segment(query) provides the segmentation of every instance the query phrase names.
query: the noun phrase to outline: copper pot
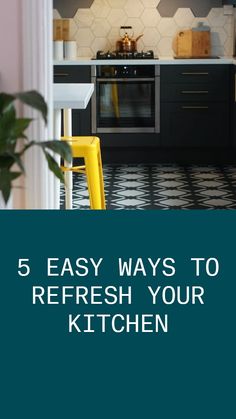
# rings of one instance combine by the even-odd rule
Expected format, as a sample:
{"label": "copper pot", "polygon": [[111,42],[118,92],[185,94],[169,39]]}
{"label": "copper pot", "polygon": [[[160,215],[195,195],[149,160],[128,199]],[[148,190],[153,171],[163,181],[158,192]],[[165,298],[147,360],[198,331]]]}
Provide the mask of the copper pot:
{"label": "copper pot", "polygon": [[[136,52],[137,50],[137,42],[143,35],[144,34],[140,35],[135,39],[132,38],[133,36],[132,26],[121,26],[120,29],[120,34],[122,37],[122,38],[117,41],[116,44],[116,51],[119,52]],[[123,37],[122,35],[122,30],[123,32]],[[128,32],[129,30],[131,33],[131,34]]]}

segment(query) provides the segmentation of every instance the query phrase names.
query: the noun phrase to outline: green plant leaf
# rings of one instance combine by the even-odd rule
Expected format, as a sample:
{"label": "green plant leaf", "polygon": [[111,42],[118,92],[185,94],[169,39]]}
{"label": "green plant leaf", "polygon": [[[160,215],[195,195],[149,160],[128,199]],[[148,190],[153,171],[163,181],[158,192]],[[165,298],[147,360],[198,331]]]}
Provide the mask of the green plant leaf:
{"label": "green plant leaf", "polygon": [[47,111],[48,113],[47,105],[44,99],[41,94],[40,94],[36,91],[29,91],[27,92],[23,92],[17,93],[13,96],[18,99],[23,103],[41,112],[43,118],[46,124],[47,122]]}
{"label": "green plant leaf", "polygon": [[33,119],[25,118],[19,118],[15,120],[15,123],[13,127],[12,128],[12,137],[15,138],[27,138],[24,134],[24,132],[29,126],[32,120]]}
{"label": "green plant leaf", "polygon": [[44,153],[46,157],[48,164],[49,169],[50,169],[59,180],[64,183],[64,178],[63,173],[56,161],[48,152],[44,150]]}
{"label": "green plant leaf", "polygon": [[46,149],[48,149],[60,155],[64,160],[69,161],[72,159],[72,153],[70,145],[66,142],[57,140],[50,140],[52,141],[47,141],[39,143],[37,143],[37,144]]}
{"label": "green plant leaf", "polygon": [[12,127],[14,126],[16,118],[16,112],[14,106],[10,106],[10,108],[5,112],[1,115],[0,120],[0,146],[1,148],[1,143],[3,143],[7,141],[12,138]]}
{"label": "green plant leaf", "polygon": [[13,96],[8,94],[2,93],[0,93],[0,114],[7,110],[8,106],[12,104],[13,101],[14,103],[15,97]]}
{"label": "green plant leaf", "polygon": [[10,154],[12,153],[9,154],[13,161],[13,163],[16,163],[21,170],[22,173],[26,172],[25,171],[23,163],[21,159],[21,154],[19,153]]}
{"label": "green plant leaf", "polygon": [[12,181],[21,176],[21,172],[9,172],[8,168],[0,171],[0,190],[2,193],[5,203],[7,203],[9,199],[11,191],[12,185]]}
{"label": "green plant leaf", "polygon": [[7,169],[9,170],[15,162],[15,159],[11,156],[8,154],[4,154],[6,155],[0,155],[0,170],[3,169]]}

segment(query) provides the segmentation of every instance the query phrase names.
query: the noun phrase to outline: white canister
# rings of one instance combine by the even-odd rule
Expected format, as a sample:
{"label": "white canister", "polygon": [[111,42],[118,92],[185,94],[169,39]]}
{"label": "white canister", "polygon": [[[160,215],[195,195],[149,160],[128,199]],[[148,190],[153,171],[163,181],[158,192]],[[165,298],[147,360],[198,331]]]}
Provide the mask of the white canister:
{"label": "white canister", "polygon": [[64,44],[64,58],[67,60],[76,60],[77,58],[77,45],[76,41],[65,41]]}
{"label": "white canister", "polygon": [[53,44],[53,54],[54,60],[58,61],[62,61],[64,58],[64,42],[62,41],[54,41]]}

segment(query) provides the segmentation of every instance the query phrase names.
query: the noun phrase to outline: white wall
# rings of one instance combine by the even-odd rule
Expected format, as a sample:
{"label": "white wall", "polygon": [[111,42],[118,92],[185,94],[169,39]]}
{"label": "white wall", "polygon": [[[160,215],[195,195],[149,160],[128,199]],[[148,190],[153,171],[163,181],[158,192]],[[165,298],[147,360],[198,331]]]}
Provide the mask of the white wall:
{"label": "white wall", "polygon": [[0,90],[10,92],[20,90],[22,86],[22,63],[21,56],[22,58],[21,43],[21,0],[9,0],[5,1],[1,0],[0,11],[0,83]]}

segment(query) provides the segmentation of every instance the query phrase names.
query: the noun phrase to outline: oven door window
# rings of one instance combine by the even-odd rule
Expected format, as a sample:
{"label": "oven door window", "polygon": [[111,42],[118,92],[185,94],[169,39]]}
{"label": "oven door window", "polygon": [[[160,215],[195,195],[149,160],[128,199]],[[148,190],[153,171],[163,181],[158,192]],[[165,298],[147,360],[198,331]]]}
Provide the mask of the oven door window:
{"label": "oven door window", "polygon": [[127,80],[123,81],[97,81],[97,128],[136,128],[149,127],[151,128],[155,126],[155,85],[154,81],[147,81]]}

